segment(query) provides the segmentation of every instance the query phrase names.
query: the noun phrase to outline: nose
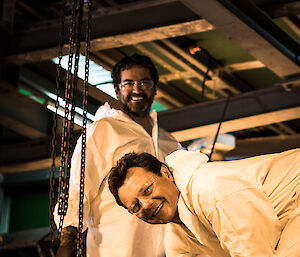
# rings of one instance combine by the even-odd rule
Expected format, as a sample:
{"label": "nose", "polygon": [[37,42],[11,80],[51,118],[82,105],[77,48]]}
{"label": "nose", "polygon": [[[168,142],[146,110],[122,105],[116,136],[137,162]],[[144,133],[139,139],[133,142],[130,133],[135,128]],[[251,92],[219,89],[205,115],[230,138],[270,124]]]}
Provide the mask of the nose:
{"label": "nose", "polygon": [[142,219],[145,220],[146,220],[151,217],[152,213],[151,209],[152,211],[153,202],[152,200],[148,198],[149,199],[142,199],[140,200],[141,204],[141,210],[137,216]]}
{"label": "nose", "polygon": [[152,199],[146,198],[142,198],[144,199],[140,199],[141,207],[142,211],[147,211],[149,208],[150,210],[153,203]]}
{"label": "nose", "polygon": [[132,88],[133,93],[134,92],[138,92],[142,91],[140,87],[138,82],[136,80]]}

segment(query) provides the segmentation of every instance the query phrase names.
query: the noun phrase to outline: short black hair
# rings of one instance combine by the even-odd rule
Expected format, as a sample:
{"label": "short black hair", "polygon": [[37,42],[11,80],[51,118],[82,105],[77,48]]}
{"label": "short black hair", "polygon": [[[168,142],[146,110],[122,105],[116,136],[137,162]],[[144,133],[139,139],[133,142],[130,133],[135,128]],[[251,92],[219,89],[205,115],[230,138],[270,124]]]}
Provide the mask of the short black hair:
{"label": "short black hair", "polygon": [[121,201],[119,197],[118,190],[124,183],[128,172],[128,169],[134,167],[140,167],[144,168],[148,171],[153,173],[159,176],[163,176],[160,171],[163,164],[157,158],[150,154],[145,152],[138,154],[134,152],[130,152],[132,153],[125,154],[122,158],[118,160],[117,165],[111,168],[109,177],[108,181],[109,189],[114,196],[116,200],[117,204],[127,209],[127,208]]}
{"label": "short black hair", "polygon": [[127,56],[122,59],[117,63],[115,65],[113,68],[111,75],[114,87],[118,92],[119,90],[119,85],[121,82],[121,72],[128,69],[132,68],[134,66],[140,66],[145,68],[149,70],[151,77],[151,78],[154,83],[155,88],[158,82],[158,73],[156,68],[154,64],[151,59],[148,56],[144,56],[136,53],[130,56]]}

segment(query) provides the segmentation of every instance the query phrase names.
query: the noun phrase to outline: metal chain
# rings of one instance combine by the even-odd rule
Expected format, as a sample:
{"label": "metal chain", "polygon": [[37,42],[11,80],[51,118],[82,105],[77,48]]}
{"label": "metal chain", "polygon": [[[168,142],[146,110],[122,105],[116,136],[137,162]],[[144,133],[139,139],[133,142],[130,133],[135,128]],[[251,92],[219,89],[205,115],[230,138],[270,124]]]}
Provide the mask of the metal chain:
{"label": "metal chain", "polygon": [[[78,81],[79,60],[80,56],[80,48],[81,34],[82,20],[83,4],[83,0],[80,0],[77,7],[76,20],[76,24],[75,22],[76,30],[74,31],[75,43],[74,41],[75,47],[75,57],[74,70],[72,83],[73,85],[71,95],[71,120],[73,121],[75,116],[75,106],[76,92]],[[73,123],[72,121],[70,125],[69,138],[68,151],[70,154],[72,150],[72,146],[71,142],[73,142],[74,121]],[[70,171],[71,161],[71,154],[68,157],[68,169],[66,170]]]}
{"label": "metal chain", "polygon": [[65,205],[65,209],[67,209],[67,205],[69,196],[68,191],[69,193],[69,181],[71,165],[72,149],[73,135],[74,129],[75,107],[76,91],[78,82],[78,78],[80,47],[81,36],[82,14],[82,4],[83,6],[82,0],[78,1],[80,2],[75,3],[76,7],[76,10],[74,26],[75,26],[74,33],[74,44],[73,48],[75,52],[74,70],[71,82],[70,98],[69,98],[71,106],[71,112],[70,110],[71,119],[70,117],[68,136],[67,143],[68,141],[67,150],[67,161],[66,174],[67,182],[65,186],[65,195],[64,199]]}
{"label": "metal chain", "polygon": [[[88,93],[89,60],[90,45],[91,17],[91,2],[82,0],[73,0],[72,17],[69,38],[69,56],[65,87],[65,112],[63,124],[63,128],[61,148],[61,159],[58,194],[58,213],[60,216],[58,231],[58,235],[60,238],[64,217],[68,208],[69,188],[69,183],[71,164],[71,155],[74,129],[75,107],[76,91],[78,80],[79,57],[80,53],[81,32],[84,1],[86,2],[87,8],[86,41],[85,74],[83,96],[83,117],[82,138],[81,161],[80,184],[79,215],[78,243],[77,248],[77,256],[83,256],[82,238],[83,222],[83,209],[84,187],[86,144],[87,107]],[[61,45],[59,52],[59,64],[58,66],[61,70],[62,47]],[[60,83],[60,70],[58,70],[57,81],[58,86]],[[75,54],[74,70],[72,75],[74,52]],[[58,99],[57,97],[56,110],[58,107]],[[54,128],[58,127],[56,120]],[[53,212],[53,203],[50,210]],[[53,148],[55,148],[55,143],[53,143]],[[53,193],[51,193],[51,197],[53,197]],[[52,217],[52,224],[53,222],[53,215]]]}
{"label": "metal chain", "polygon": [[87,20],[86,29],[86,34],[85,65],[85,76],[84,80],[83,101],[83,115],[82,138],[81,161],[80,185],[79,213],[79,224],[77,238],[77,257],[83,256],[82,236],[83,230],[83,212],[84,192],[85,170],[86,144],[86,135],[87,115],[88,93],[88,88],[89,66],[90,45],[91,25],[91,1],[87,1],[87,16],[88,16]]}
{"label": "metal chain", "polygon": [[70,128],[74,122],[74,116],[69,119],[70,113],[69,114],[70,107],[70,103],[72,95],[73,88],[72,71],[73,61],[74,43],[77,26],[76,25],[77,1],[75,1],[72,10],[72,19],[70,28],[69,41],[69,51],[68,68],[66,77],[65,96],[65,112],[63,125],[63,129],[61,149],[61,155],[60,178],[61,178],[59,188],[58,212],[60,216],[59,229],[59,238],[61,233],[64,217],[66,213],[68,206],[68,199],[69,179],[70,171],[69,173],[71,155],[69,146],[70,142]]}
{"label": "metal chain", "polygon": [[56,154],[57,140],[57,128],[58,118],[57,111],[59,107],[59,100],[61,79],[61,72],[62,68],[61,63],[63,53],[62,53],[64,33],[66,8],[65,10],[65,1],[63,1],[64,5],[63,11],[61,19],[61,28],[59,36],[58,43],[59,48],[57,69],[56,84],[55,95],[56,93],[55,110],[55,114],[53,114],[53,122],[51,142],[51,152],[52,164],[50,170],[50,179],[49,202],[50,200],[49,207],[49,220],[50,234],[53,242],[54,240],[54,218],[53,214],[54,210],[54,203],[55,193],[54,195],[55,187],[55,174],[56,166],[55,161],[57,153]]}

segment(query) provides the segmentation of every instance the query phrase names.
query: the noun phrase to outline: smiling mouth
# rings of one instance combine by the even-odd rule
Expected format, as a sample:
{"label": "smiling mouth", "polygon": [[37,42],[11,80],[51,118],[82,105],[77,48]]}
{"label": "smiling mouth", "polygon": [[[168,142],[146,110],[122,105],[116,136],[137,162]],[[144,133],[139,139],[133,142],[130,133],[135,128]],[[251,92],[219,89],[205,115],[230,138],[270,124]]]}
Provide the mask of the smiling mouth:
{"label": "smiling mouth", "polygon": [[131,100],[136,101],[140,101],[144,99],[144,97],[140,96],[138,97],[131,97]]}
{"label": "smiling mouth", "polygon": [[146,95],[143,93],[137,93],[139,94],[135,93],[131,93],[133,94],[128,95],[128,101],[139,102],[137,101],[142,101],[146,99]]}
{"label": "smiling mouth", "polygon": [[161,202],[161,203],[157,208],[152,215],[152,218],[156,216],[162,208],[164,204],[164,201]]}

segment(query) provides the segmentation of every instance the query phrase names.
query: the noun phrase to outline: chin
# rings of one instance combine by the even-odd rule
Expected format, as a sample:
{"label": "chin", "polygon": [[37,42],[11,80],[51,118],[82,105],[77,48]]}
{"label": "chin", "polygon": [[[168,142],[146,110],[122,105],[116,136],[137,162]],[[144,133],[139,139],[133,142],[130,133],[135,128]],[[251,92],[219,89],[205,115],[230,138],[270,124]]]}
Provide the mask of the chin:
{"label": "chin", "polygon": [[157,219],[153,220],[142,220],[145,221],[146,223],[153,224],[165,224],[170,223],[168,221]]}
{"label": "chin", "polygon": [[149,109],[148,107],[144,108],[130,108],[129,106],[128,110],[131,114],[132,113],[137,116],[142,117],[149,115],[150,110]]}
{"label": "chin", "polygon": [[148,223],[153,224],[166,224],[172,222],[172,218],[167,216],[162,216],[161,218],[159,217],[154,218],[156,219],[150,220],[152,219],[148,220],[144,220]]}

